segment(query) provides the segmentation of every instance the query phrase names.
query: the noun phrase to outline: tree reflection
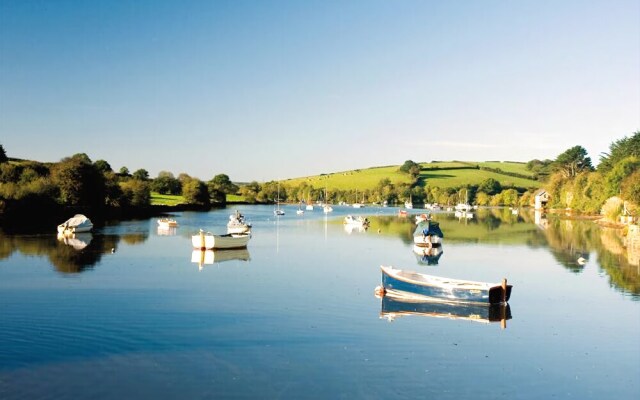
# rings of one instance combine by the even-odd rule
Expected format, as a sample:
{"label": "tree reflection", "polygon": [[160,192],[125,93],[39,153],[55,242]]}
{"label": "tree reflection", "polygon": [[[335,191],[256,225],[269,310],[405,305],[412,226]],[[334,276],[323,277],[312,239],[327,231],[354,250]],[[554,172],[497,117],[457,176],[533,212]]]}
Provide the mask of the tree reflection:
{"label": "tree reflection", "polygon": [[[14,236],[0,233],[0,259],[9,258],[15,251],[28,256],[47,257],[56,270],[63,273],[78,273],[90,268],[99,263],[103,256],[116,250],[121,237],[117,235],[99,235],[85,234],[74,236],[58,238],[54,235]],[[142,243],[137,239],[136,243]]]}
{"label": "tree reflection", "polygon": [[[442,212],[433,214],[433,219],[439,222],[444,235],[445,246],[450,243],[469,243],[515,245],[524,245],[534,248],[549,248],[550,252],[559,265],[574,273],[581,273],[589,262],[595,260],[603,271],[608,274],[611,286],[619,291],[640,296],[640,251],[624,244],[622,230],[602,227],[590,220],[569,219],[558,215],[541,216],[544,223],[538,223],[532,210],[520,210],[517,216],[507,208],[481,208],[476,211],[476,218],[468,221],[460,221],[451,213]],[[371,216],[371,229],[382,235],[399,237],[405,244],[413,244],[414,215],[403,218],[392,216]]]}

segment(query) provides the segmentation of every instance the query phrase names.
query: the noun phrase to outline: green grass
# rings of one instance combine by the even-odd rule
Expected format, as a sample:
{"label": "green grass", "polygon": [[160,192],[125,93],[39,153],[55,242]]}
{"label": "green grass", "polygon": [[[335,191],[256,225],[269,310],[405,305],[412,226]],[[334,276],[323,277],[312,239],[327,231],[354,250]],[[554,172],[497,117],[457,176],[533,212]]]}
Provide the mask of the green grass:
{"label": "green grass", "polygon": [[174,206],[180,204],[184,204],[185,200],[183,196],[179,195],[165,195],[155,192],[151,192],[151,205],[163,205]]}
{"label": "green grass", "polygon": [[[496,179],[505,187],[513,186],[525,188],[537,188],[541,186],[541,182],[530,179],[521,178],[473,168],[469,165],[501,169],[502,171],[527,175],[531,175],[523,163],[509,162],[477,162],[469,163],[453,161],[449,162],[441,162],[421,163],[422,169],[420,177],[425,181],[428,186],[437,186],[442,188],[459,187],[467,185],[477,185],[490,178]],[[388,178],[393,184],[404,183],[410,183],[411,179],[408,175],[399,171],[399,165],[364,169],[284,180],[283,184],[291,186],[299,186],[303,181],[317,189],[325,187],[329,190],[372,189],[384,178]]]}
{"label": "green grass", "polygon": [[486,167],[495,169],[499,169],[505,172],[521,174],[526,176],[533,177],[534,174],[530,171],[526,169],[526,163],[506,162],[481,162],[483,163],[478,163],[480,167]]}
{"label": "green grass", "polygon": [[479,184],[485,180],[491,178],[496,179],[503,187],[508,186],[513,186],[526,188],[533,187],[540,187],[541,183],[535,180],[509,176],[488,171],[475,169],[442,169],[434,171],[422,171],[421,176],[426,182],[427,186],[437,186],[442,188],[455,187],[460,187],[466,185]]}
{"label": "green grass", "polygon": [[409,175],[399,172],[399,166],[387,166],[334,173],[317,176],[305,177],[285,180],[283,183],[291,186],[299,186],[303,181],[317,189],[324,188],[342,190],[357,189],[361,190],[374,188],[382,179],[387,178],[394,184],[403,183],[410,183],[411,180]]}

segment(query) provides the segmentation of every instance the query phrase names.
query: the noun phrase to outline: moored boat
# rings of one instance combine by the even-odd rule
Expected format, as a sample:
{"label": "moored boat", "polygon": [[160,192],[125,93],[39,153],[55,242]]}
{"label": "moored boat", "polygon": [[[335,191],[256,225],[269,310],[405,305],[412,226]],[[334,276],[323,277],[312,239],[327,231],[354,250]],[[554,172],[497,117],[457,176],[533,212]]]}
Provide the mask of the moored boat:
{"label": "moored boat", "polygon": [[93,227],[91,220],[85,216],[81,214],[77,214],[58,226],[57,229],[58,233],[65,234],[70,234],[84,232],[90,232]]}
{"label": "moored boat", "polygon": [[232,234],[240,234],[249,232],[251,228],[251,223],[246,221],[244,216],[237,209],[235,213],[230,215],[229,220],[227,224],[227,233]]}
{"label": "moored boat", "polygon": [[443,239],[443,234],[439,226],[439,223],[431,220],[427,220],[419,223],[414,231],[413,235],[415,244],[420,244],[425,245],[430,247],[441,246]]}
{"label": "moored boat", "polygon": [[347,225],[364,226],[368,227],[370,222],[367,218],[360,216],[355,217],[351,215],[347,215],[344,219],[343,224]]}
{"label": "moored boat", "polygon": [[512,285],[507,285],[506,278],[499,284],[453,279],[422,274],[414,271],[392,268],[394,267],[381,266],[382,276],[382,289],[384,293],[390,292],[398,296],[433,301],[491,304],[507,303],[510,297]]}
{"label": "moored boat", "polygon": [[192,236],[192,244],[194,248],[207,250],[214,249],[225,249],[242,248],[246,247],[251,236],[248,234],[237,234],[215,235],[211,233],[200,230],[199,234]]}

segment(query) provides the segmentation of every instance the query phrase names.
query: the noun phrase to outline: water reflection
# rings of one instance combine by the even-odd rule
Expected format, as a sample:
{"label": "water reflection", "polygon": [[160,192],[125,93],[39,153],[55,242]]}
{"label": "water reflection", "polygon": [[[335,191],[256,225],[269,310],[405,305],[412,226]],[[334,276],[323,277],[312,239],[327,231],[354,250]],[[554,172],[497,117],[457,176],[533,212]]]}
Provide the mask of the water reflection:
{"label": "water reflection", "polygon": [[173,236],[177,235],[177,227],[160,225],[157,228],[157,234],[160,236]]}
{"label": "water reflection", "polygon": [[139,242],[140,237],[136,235],[105,235],[86,233],[62,236],[58,236],[54,234],[48,235],[21,236],[5,235],[0,233],[0,259],[6,259],[16,252],[29,256],[46,257],[57,271],[64,273],[78,273],[90,268],[99,263],[103,256],[115,252],[121,239],[136,237],[133,241]]}
{"label": "water reflection", "polygon": [[[432,219],[438,222],[447,239],[447,243],[457,244],[468,243],[481,244],[522,245],[534,248],[547,248],[559,265],[574,273],[580,273],[594,260],[610,277],[610,285],[617,290],[638,297],[640,293],[640,248],[627,244],[621,230],[602,227],[589,220],[576,220],[557,215],[548,215],[530,210],[519,210],[517,215],[507,208],[480,208],[475,211],[475,218],[461,221],[451,212],[432,212]],[[413,219],[394,216],[370,216],[371,226],[381,235],[396,237],[409,247],[413,247],[412,233],[415,227]],[[436,265],[437,258],[422,258],[425,254],[413,249],[420,264]]]}
{"label": "water reflection", "polygon": [[[461,221],[451,212],[439,211],[432,213],[433,220],[438,222],[447,239],[447,244],[453,246],[461,244],[487,244],[505,246],[525,246],[538,249],[547,249],[560,266],[576,274],[580,274],[591,265],[595,264],[608,275],[611,287],[640,299],[640,248],[625,242],[621,230],[601,227],[591,221],[568,219],[564,216],[548,215],[524,209],[520,210],[517,215],[507,208],[480,208],[475,210],[473,219]],[[149,229],[147,221],[120,222],[86,236],[65,237],[58,239],[55,234],[43,235],[10,235],[0,232],[0,260],[10,257],[15,251],[28,256],[47,257],[58,271],[69,273],[80,272],[97,264],[105,254],[110,254],[121,243],[138,246],[145,243],[156,227]],[[393,238],[405,244],[408,251],[414,251],[418,263],[429,265],[442,264],[442,248],[425,253],[415,251],[413,240],[415,225],[413,216],[399,217],[391,209],[387,215],[369,213],[370,227],[376,235],[369,235],[368,241]],[[329,223],[340,222],[324,215],[318,218],[324,225],[325,242]],[[159,235],[178,235],[166,239],[170,241],[182,238],[179,232],[158,230]],[[279,226],[282,222],[275,219],[275,245],[278,250],[280,243]],[[202,217],[207,218],[214,214],[202,213]],[[455,251],[455,247],[449,247],[448,251]],[[350,232],[361,233],[359,229]]]}
{"label": "water reflection", "polygon": [[438,265],[439,260],[443,253],[443,246],[433,247],[427,247],[420,245],[413,245],[413,251],[416,255],[417,262],[424,265]]}
{"label": "water reflection", "polygon": [[485,323],[496,322],[500,322],[502,327],[506,329],[506,321],[512,318],[511,310],[509,304],[495,304],[491,305],[473,304],[467,304],[439,302],[411,301],[413,300],[385,295],[381,301],[381,308],[380,317],[392,322],[400,317],[407,316],[421,316],[437,318],[445,318],[455,320],[464,320]]}
{"label": "water reflection", "polygon": [[72,247],[76,250],[81,250],[87,247],[87,245],[91,242],[92,238],[92,234],[88,232],[84,233],[72,233],[70,234],[58,233],[57,237],[59,241],[67,245]]}
{"label": "water reflection", "polygon": [[203,269],[204,265],[210,265],[216,263],[220,263],[233,260],[250,261],[250,254],[247,248],[241,249],[211,250],[192,250],[191,263],[198,263],[199,270]]}

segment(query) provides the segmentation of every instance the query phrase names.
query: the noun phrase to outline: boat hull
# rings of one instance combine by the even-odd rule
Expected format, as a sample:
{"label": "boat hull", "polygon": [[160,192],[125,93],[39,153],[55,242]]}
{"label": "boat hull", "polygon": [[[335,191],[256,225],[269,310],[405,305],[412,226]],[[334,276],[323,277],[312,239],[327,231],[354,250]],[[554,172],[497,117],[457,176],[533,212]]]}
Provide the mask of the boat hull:
{"label": "boat hull", "polygon": [[382,286],[387,291],[393,290],[407,297],[422,298],[433,301],[490,304],[497,304],[509,301],[512,285],[506,285],[506,291],[498,284],[494,285],[486,283],[456,280],[426,275],[411,271],[401,270],[382,266]]}
{"label": "boat hull", "polygon": [[192,244],[194,248],[206,250],[217,249],[229,249],[242,248],[246,247],[250,238],[250,235],[243,234],[239,235],[232,234],[224,235],[201,234],[192,236]]}
{"label": "boat hull", "polygon": [[430,245],[434,247],[441,246],[442,244],[442,238],[435,235],[418,235],[414,236],[414,244],[419,245]]}

